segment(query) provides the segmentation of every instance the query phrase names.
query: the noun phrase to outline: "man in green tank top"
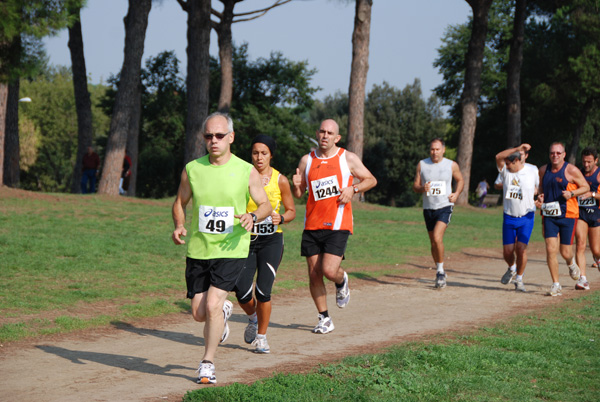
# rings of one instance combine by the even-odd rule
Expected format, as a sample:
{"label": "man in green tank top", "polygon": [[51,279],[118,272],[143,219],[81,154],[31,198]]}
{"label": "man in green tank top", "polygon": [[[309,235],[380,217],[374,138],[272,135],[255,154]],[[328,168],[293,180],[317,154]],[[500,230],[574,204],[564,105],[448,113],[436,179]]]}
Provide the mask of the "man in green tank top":
{"label": "man in green tank top", "polygon": [[[171,236],[176,245],[186,244],[182,237],[188,236],[185,227],[185,208],[192,198],[192,226],[187,250],[186,271],[187,297],[191,299],[192,316],[197,321],[204,323],[205,352],[199,367],[198,383],[216,383],[214,358],[219,343],[225,341],[229,333],[227,321],[234,306],[227,299],[228,292],[232,291],[248,256],[251,230],[255,221],[261,221],[271,214],[272,210],[258,173],[253,166],[232,154],[230,147],[234,140],[233,122],[228,115],[216,112],[208,116],[203,125],[202,132],[209,154],[187,164],[183,170],[177,196],[172,209],[172,214],[175,228]],[[250,196],[259,207],[252,213],[246,213],[246,206]]]}

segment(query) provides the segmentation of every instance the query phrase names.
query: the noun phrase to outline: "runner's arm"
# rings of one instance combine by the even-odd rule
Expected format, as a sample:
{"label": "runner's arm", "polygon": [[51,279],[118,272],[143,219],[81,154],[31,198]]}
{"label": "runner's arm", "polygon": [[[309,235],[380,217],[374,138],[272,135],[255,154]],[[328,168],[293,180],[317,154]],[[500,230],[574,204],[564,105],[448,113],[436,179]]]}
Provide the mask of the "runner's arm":
{"label": "runner's arm", "polygon": [[301,198],[307,188],[305,173],[306,168],[308,160],[308,155],[304,155],[300,161],[295,173],[292,178],[293,186],[292,192],[293,196],[297,198]]}
{"label": "runner's arm", "polygon": [[180,184],[177,195],[172,207],[172,216],[175,228],[172,234],[172,239],[175,245],[185,244],[185,241],[180,238],[185,237],[187,232],[184,226],[185,222],[185,208],[192,196],[192,193],[187,172],[184,167],[181,175]]}
{"label": "runner's arm", "polygon": [[429,183],[425,183],[425,185],[422,184],[421,179],[421,165],[420,161],[417,165],[415,178],[413,184],[413,191],[417,193],[424,193],[429,191]]}
{"label": "runner's arm", "polygon": [[452,175],[453,179],[456,183],[456,188],[455,192],[451,193],[448,198],[450,202],[455,202],[463,190],[464,186],[464,180],[457,163],[453,161],[452,166]]}
{"label": "runner's arm", "polygon": [[280,175],[278,181],[279,188],[280,188],[283,205],[285,209],[284,214],[278,214],[273,211],[272,216],[274,225],[280,225],[282,216],[284,223],[288,223],[295,219],[296,215],[295,205],[290,186],[288,179],[284,175]]}
{"label": "runner's arm", "polygon": [[248,231],[251,231],[254,224],[253,213],[256,217],[256,222],[262,221],[272,213],[272,208],[265,191],[260,178],[260,174],[253,166],[251,169],[248,188],[251,196],[257,206],[257,209],[251,213],[247,213],[240,215],[235,215],[233,216],[240,219],[240,225]]}
{"label": "runner's arm", "polygon": [[376,186],[377,182],[376,178],[372,174],[364,165],[355,153],[346,150],[346,159],[351,173],[353,177],[359,180],[358,185],[351,185],[340,190],[340,195],[338,199],[341,204],[345,204],[351,202],[352,198],[355,193],[365,192]]}
{"label": "runner's arm", "polygon": [[578,187],[578,188],[572,191],[568,190],[563,191],[563,197],[568,200],[568,199],[582,195],[588,192],[590,188],[588,184],[580,170],[575,166],[573,164],[569,164],[565,172],[565,175],[568,180],[570,175],[572,180]]}

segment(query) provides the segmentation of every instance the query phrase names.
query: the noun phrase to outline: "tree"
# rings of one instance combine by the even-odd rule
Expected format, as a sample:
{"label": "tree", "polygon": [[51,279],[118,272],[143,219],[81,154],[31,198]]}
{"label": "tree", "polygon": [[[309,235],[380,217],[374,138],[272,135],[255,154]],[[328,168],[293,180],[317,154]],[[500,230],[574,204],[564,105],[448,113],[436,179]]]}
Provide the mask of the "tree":
{"label": "tree", "polygon": [[[468,49],[465,59],[466,68],[464,86],[461,98],[461,122],[457,162],[460,168],[465,184],[465,188],[469,188],[474,141],[477,118],[477,105],[480,94],[483,59],[488,21],[488,12],[493,0],[466,0],[471,7],[473,12],[472,31]],[[459,197],[457,204],[465,205],[468,201],[468,191],[463,191]]]}
{"label": "tree", "polygon": [[510,46],[510,51],[507,69],[507,148],[516,147],[522,143],[521,136],[521,107],[520,84],[521,69],[523,60],[523,46],[525,31],[525,22],[527,15],[527,0],[516,0],[514,17],[513,34]]}
{"label": "tree", "polygon": [[[0,99],[4,97],[3,93],[8,92],[8,85],[13,84],[13,91],[18,91],[18,79],[31,74],[40,64],[40,57],[43,53],[40,46],[39,38],[53,34],[68,24],[69,20],[67,9],[71,6],[80,4],[82,0],[57,0],[49,2],[42,0],[3,0],[0,9],[0,63]],[[4,184],[4,176],[7,175],[12,186],[19,186],[19,170],[18,166],[19,154],[18,123],[18,103],[18,95],[7,95],[5,102],[0,100],[0,120],[0,142],[3,146],[0,153],[0,162],[2,173],[0,177],[0,185]],[[10,129],[6,138],[6,128]],[[9,119],[8,128],[5,122]]]}
{"label": "tree", "polygon": [[73,178],[71,184],[71,192],[75,194],[80,192],[80,185],[82,170],[82,159],[88,147],[92,146],[93,141],[92,122],[92,115],[90,95],[88,90],[88,86],[80,16],[80,6],[70,10],[71,15],[75,17],[73,24],[68,29],[69,37],[68,46],[70,50],[71,60],[71,66],[73,77],[73,85],[78,125],[78,144],[73,173]]}
{"label": "tree", "polygon": [[367,75],[369,66],[368,64],[370,32],[372,0],[356,0],[354,27],[352,38],[353,45],[351,71],[349,89],[349,111],[348,142],[348,149],[356,154],[362,160],[363,154],[364,130],[364,109]]}
{"label": "tree", "polygon": [[129,6],[128,13],[124,20],[125,28],[125,37],[124,60],[120,75],[119,87],[116,95],[114,108],[101,179],[98,188],[98,194],[118,195],[118,191],[130,123],[136,99],[139,94],[139,79],[146,31],[151,4],[151,0],[129,0]]}
{"label": "tree", "polygon": [[[212,27],[216,32],[218,37],[219,57],[221,69],[221,80],[218,110],[225,113],[229,112],[232,100],[233,88],[233,56],[232,25],[234,23],[248,21],[258,18],[274,8],[287,3],[292,0],[276,0],[271,6],[258,10],[238,14],[234,14],[234,8],[236,4],[245,0],[219,0],[224,6],[223,11],[219,12],[214,9],[210,12],[219,19],[216,21],[211,21]],[[238,17],[237,21],[234,17]]]}
{"label": "tree", "polygon": [[177,0],[183,9],[188,14],[187,31],[187,77],[186,81],[187,93],[187,104],[186,135],[184,163],[188,162],[202,156],[206,153],[203,143],[201,128],[202,124],[208,113],[209,95],[209,75],[210,53],[209,55],[211,20],[210,22],[211,0]]}

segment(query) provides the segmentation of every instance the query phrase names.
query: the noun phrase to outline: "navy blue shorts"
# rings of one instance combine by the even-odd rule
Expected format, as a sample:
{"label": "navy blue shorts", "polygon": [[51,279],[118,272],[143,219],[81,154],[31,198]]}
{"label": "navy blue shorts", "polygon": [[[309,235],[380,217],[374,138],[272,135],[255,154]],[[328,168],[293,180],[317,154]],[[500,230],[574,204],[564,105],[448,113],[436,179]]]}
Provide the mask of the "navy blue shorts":
{"label": "navy blue shorts", "polygon": [[542,222],[544,238],[560,237],[560,244],[567,245],[572,245],[574,238],[577,219],[573,218],[554,218],[542,216]]}
{"label": "navy blue shorts", "polygon": [[448,206],[438,209],[424,209],[423,214],[427,230],[429,232],[433,231],[436,224],[439,220],[447,225],[450,223],[451,217],[453,210],[453,206]]}
{"label": "navy blue shorts", "polygon": [[522,217],[513,217],[505,213],[504,215],[502,232],[503,238],[503,245],[515,244],[516,241],[528,245],[533,229],[535,217],[535,212],[533,211]]}
{"label": "navy blue shorts", "polygon": [[304,230],[302,235],[301,248],[301,256],[307,257],[325,253],[343,257],[347,244],[350,232],[346,230]]}
{"label": "navy blue shorts", "polygon": [[188,257],[186,259],[186,270],[185,274],[187,289],[187,298],[191,299],[197,294],[205,292],[212,286],[224,290],[228,292],[233,290],[246,261],[246,258],[229,258],[206,260],[195,259]]}
{"label": "navy blue shorts", "polygon": [[595,208],[579,207],[579,220],[585,221],[588,225],[588,227],[596,227],[600,226],[600,209]]}

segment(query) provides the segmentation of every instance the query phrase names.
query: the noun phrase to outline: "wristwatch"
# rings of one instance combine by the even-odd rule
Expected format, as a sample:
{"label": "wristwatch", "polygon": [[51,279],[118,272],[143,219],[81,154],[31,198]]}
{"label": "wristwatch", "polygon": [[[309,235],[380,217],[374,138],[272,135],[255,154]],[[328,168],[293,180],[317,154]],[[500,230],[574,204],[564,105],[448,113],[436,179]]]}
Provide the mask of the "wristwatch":
{"label": "wristwatch", "polygon": [[284,217],[281,213],[280,215],[280,219],[281,221],[280,223],[281,225],[284,224]]}
{"label": "wristwatch", "polygon": [[257,219],[257,217],[254,213],[250,213],[250,214],[252,217],[253,222],[256,223]]}
{"label": "wristwatch", "polygon": [[595,198],[596,193],[594,192],[592,192],[592,198],[596,199]]}
{"label": "wristwatch", "polygon": [[354,193],[358,193],[359,191],[357,186],[355,185],[353,185],[353,187]]}
{"label": "wristwatch", "polygon": [[574,196],[574,194],[572,190],[570,193],[571,194],[571,198],[575,197]]}

